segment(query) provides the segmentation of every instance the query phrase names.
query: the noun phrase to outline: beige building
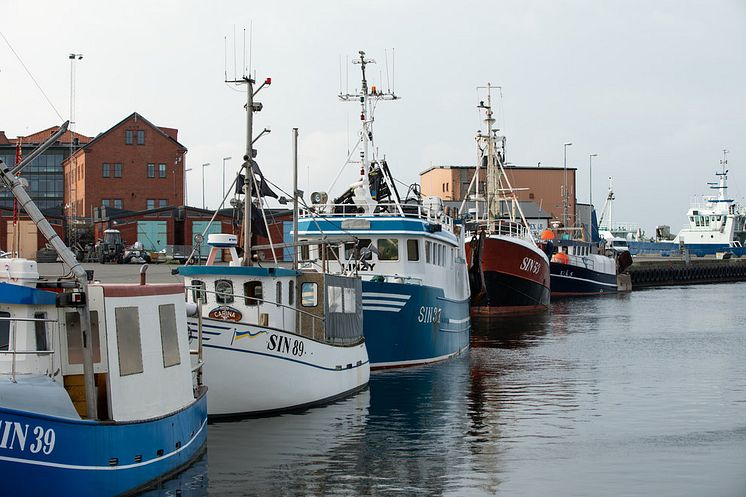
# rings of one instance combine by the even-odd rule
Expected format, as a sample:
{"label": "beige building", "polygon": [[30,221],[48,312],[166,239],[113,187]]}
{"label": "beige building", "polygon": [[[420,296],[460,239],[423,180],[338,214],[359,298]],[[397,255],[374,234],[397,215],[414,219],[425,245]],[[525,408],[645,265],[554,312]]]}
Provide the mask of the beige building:
{"label": "beige building", "polygon": [[[565,171],[563,167],[519,166],[509,164],[505,168],[510,183],[517,192],[518,200],[534,202],[541,210],[550,213],[555,220],[561,221],[563,214],[563,188]],[[426,196],[437,196],[449,201],[462,201],[466,194],[475,171],[474,166],[433,166],[422,172],[420,178],[422,194]],[[568,167],[566,171],[568,192],[567,198],[568,206],[568,225],[574,225],[576,210],[576,168]],[[480,174],[480,192],[486,188],[486,169],[481,169]]]}

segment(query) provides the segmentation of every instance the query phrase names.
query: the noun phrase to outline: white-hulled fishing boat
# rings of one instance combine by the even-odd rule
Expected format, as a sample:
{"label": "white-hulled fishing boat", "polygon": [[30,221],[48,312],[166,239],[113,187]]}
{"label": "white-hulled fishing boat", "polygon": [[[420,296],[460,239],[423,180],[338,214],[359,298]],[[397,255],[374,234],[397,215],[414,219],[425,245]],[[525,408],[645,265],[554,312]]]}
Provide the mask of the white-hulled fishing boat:
{"label": "white-hulled fishing boat", "polygon": [[[192,326],[203,325],[205,360],[212,364],[205,372],[205,381],[213,383],[207,408],[211,417],[262,415],[304,408],[340,398],[367,387],[370,369],[363,333],[361,287],[360,278],[321,273],[311,270],[299,271],[295,263],[292,268],[259,266],[247,256],[239,258],[237,251],[238,238],[231,234],[216,234],[207,238],[212,247],[205,266],[183,266],[179,270],[190,289],[188,301],[199,306],[199,318],[191,320]],[[256,162],[252,144],[255,140],[249,139],[243,166],[241,198],[235,198],[231,204],[242,207],[243,227],[243,254],[252,254],[251,236],[264,216],[256,216],[255,196],[261,206],[261,196],[274,194],[267,187]],[[261,108],[252,101],[256,93],[253,79],[245,78],[239,82],[247,86],[247,136],[252,138],[253,112]],[[229,255],[227,266],[214,264],[219,252]]]}

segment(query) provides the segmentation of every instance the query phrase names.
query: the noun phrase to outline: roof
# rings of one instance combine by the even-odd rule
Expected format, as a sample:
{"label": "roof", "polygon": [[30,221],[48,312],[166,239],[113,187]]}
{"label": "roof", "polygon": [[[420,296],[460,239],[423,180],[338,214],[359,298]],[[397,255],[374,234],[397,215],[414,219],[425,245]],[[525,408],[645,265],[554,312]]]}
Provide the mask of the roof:
{"label": "roof", "polygon": [[[151,128],[175,144],[185,152],[188,151],[186,147],[178,142],[174,137],[176,134],[177,130],[173,128],[162,128],[155,125],[138,113],[134,112],[104,132],[100,133],[83,147],[76,151],[74,155],[85,152],[86,149],[100,140],[132,118],[142,121]],[[68,162],[69,157],[62,162]]]}
{"label": "roof", "polygon": [[[533,170],[537,169],[548,170],[564,170],[564,166],[545,166],[540,163],[537,165],[521,165],[510,163],[508,163],[504,166],[506,170],[529,169]],[[431,166],[420,173],[421,176],[433,170],[440,169],[474,170],[476,166],[470,165],[466,166],[462,165],[440,165],[438,166]],[[566,169],[574,171],[578,168],[569,166]]]}
{"label": "roof", "polygon": [[[519,201],[519,204],[524,215],[527,219],[551,219],[554,217],[549,213],[548,213],[541,208],[535,202],[529,201]],[[443,204],[447,207],[458,210],[460,208],[462,201],[444,201]],[[468,208],[470,204],[473,208],[473,202],[467,202],[466,207]]]}
{"label": "roof", "polygon": [[[60,126],[53,126],[48,128],[31,134],[26,136],[20,136],[10,142],[15,143],[20,138],[23,144],[41,144],[59,130]],[[80,144],[89,143],[93,138],[68,130],[57,140],[57,142],[67,144],[71,143],[72,139],[77,138]]]}

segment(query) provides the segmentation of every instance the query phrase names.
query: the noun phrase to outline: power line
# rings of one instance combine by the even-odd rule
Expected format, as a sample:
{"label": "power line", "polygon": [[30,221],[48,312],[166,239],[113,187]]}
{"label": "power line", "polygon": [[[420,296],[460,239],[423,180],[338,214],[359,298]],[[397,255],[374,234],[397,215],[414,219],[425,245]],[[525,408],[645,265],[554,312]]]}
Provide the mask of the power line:
{"label": "power line", "polygon": [[16,57],[24,69],[47,101],[62,122],[64,119],[60,113],[56,108],[48,96],[44,91],[31,72],[20,57],[2,31],[0,31],[0,34],[12,52]]}

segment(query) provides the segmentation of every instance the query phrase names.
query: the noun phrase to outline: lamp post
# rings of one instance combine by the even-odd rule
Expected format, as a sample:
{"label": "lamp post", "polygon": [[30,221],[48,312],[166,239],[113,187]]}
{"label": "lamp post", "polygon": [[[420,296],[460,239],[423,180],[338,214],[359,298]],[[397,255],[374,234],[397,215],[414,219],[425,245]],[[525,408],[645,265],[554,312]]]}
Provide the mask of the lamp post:
{"label": "lamp post", "polygon": [[593,242],[592,235],[593,235],[592,230],[592,215],[593,211],[592,194],[592,158],[598,156],[598,153],[589,154],[589,202],[590,206],[589,213],[589,241]]}
{"label": "lamp post", "polygon": [[563,144],[564,159],[563,160],[564,180],[563,203],[563,227],[567,227],[568,209],[567,182],[567,147],[572,145],[571,141]]}
{"label": "lamp post", "polygon": [[221,160],[223,160],[222,173],[222,187],[223,185],[222,192],[222,202],[226,201],[225,200],[225,164],[227,160],[231,160],[233,158],[231,157],[225,157]]}
{"label": "lamp post", "polygon": [[205,196],[204,177],[204,173],[205,167],[209,166],[211,164],[209,163],[205,163],[201,165],[202,171],[202,208],[204,209],[206,208],[205,203]]}

